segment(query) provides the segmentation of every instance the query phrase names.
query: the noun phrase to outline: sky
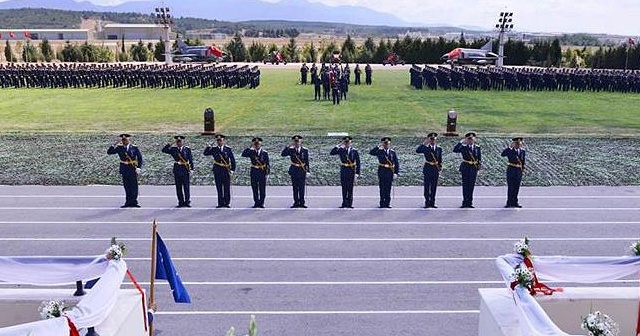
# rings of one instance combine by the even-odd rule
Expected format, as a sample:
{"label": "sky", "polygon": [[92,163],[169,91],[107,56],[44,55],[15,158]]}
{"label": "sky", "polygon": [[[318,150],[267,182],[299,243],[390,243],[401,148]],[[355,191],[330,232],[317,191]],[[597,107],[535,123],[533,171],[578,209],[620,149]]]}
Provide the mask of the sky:
{"label": "sky", "polygon": [[[360,6],[392,14],[407,22],[423,25],[444,24],[458,26],[474,26],[489,29],[496,25],[500,11],[514,12],[514,31],[539,32],[556,32],[577,33],[582,32],[615,34],[636,37],[640,36],[640,0],[306,0],[312,2],[321,2],[329,6],[348,5]],[[113,5],[124,2],[124,0],[88,0],[96,4]],[[292,0],[260,0],[269,2],[290,1]],[[200,1],[216,1],[214,0],[196,0]]]}

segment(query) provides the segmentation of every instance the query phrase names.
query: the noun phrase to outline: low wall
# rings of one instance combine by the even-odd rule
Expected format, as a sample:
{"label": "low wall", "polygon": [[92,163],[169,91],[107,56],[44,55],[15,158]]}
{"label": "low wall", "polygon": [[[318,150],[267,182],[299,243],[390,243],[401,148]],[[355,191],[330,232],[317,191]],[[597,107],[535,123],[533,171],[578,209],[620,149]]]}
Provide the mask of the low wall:
{"label": "low wall", "polygon": [[[0,328],[41,320],[38,309],[44,300],[54,300],[64,302],[66,307],[73,307],[82,298],[73,296],[74,289],[0,289]],[[149,334],[145,329],[145,319],[146,309],[143,304],[140,293],[135,289],[120,289],[118,293],[118,299],[109,317],[99,325],[95,326],[95,330],[102,336],[145,336]]]}
{"label": "low wall", "polygon": [[[556,293],[550,296],[536,294],[536,300],[555,324],[566,333],[574,335],[585,335],[586,333],[580,326],[582,318],[591,312],[598,310],[608,315],[620,326],[620,336],[635,336],[635,332],[638,315],[639,291],[637,287],[565,287],[564,292]],[[505,288],[497,289],[479,289],[481,301],[478,336],[521,336],[517,310],[514,300],[509,290]]]}

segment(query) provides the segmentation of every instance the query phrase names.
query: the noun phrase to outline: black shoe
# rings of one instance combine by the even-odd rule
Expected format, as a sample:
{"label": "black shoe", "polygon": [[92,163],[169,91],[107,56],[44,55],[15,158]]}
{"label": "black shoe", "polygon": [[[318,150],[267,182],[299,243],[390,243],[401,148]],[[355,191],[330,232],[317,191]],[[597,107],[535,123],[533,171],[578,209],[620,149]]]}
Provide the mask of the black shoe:
{"label": "black shoe", "polygon": [[230,208],[230,205],[225,205],[222,207],[226,208]]}
{"label": "black shoe", "polygon": [[140,208],[140,205],[138,204],[133,204],[128,207]]}
{"label": "black shoe", "polygon": [[388,209],[393,208],[389,205],[386,205],[385,208],[390,208]]}
{"label": "black shoe", "polygon": [[429,207],[432,208],[439,208],[435,205],[433,204]]}
{"label": "black shoe", "polygon": [[179,204],[175,207],[177,208],[181,208],[185,206],[184,204]]}
{"label": "black shoe", "polygon": [[342,205],[338,208],[347,208],[347,206],[346,205]]}
{"label": "black shoe", "polygon": [[463,205],[459,208],[474,208],[474,206],[470,205]]}
{"label": "black shoe", "polygon": [[123,205],[119,207],[122,208],[127,208],[131,206],[127,204],[126,204]]}
{"label": "black shoe", "polygon": [[188,203],[187,203],[182,206],[188,208],[189,208],[192,206]]}
{"label": "black shoe", "polygon": [[512,207],[521,208],[522,208],[522,206],[518,204],[516,204]]}
{"label": "black shoe", "polygon": [[250,208],[257,208],[260,206],[256,204],[255,204]]}
{"label": "black shoe", "polygon": [[289,207],[291,208],[297,208],[300,206],[297,204],[293,204],[293,205]]}
{"label": "black shoe", "polygon": [[264,209],[266,207],[263,205],[259,205],[256,207]]}
{"label": "black shoe", "polygon": [[225,206],[221,205],[217,205],[219,206],[216,206],[216,208],[222,208]]}

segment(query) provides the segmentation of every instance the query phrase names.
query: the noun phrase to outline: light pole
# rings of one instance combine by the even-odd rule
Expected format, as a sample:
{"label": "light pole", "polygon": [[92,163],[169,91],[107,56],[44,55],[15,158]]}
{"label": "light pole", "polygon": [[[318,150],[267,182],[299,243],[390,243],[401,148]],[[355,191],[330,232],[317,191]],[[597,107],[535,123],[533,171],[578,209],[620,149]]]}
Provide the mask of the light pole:
{"label": "light pole", "polygon": [[503,66],[504,54],[504,43],[505,45],[504,37],[505,33],[511,31],[513,28],[512,20],[513,12],[500,12],[500,16],[498,22],[495,27],[499,32],[499,49],[498,54],[499,56],[496,64],[499,68]]}
{"label": "light pole", "polygon": [[155,13],[151,15],[155,17],[155,23],[163,26],[165,34],[164,38],[165,52],[165,64],[171,64],[172,62],[171,50],[170,39],[170,25],[174,23],[174,22],[171,16],[169,7],[155,7]]}

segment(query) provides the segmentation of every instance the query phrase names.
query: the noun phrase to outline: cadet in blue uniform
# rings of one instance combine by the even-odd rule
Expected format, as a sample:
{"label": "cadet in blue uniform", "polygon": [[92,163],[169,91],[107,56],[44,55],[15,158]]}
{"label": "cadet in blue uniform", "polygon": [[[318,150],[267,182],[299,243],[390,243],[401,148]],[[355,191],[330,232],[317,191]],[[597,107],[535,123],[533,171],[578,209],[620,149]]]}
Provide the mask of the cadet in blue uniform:
{"label": "cadet in blue uniform", "polygon": [[217,208],[230,208],[231,190],[231,178],[236,168],[236,163],[232,149],[225,145],[226,141],[225,136],[219,133],[216,137],[216,144],[207,146],[204,152],[204,156],[213,156],[213,171],[216,187],[218,199],[218,203]]}
{"label": "cadet in blue uniform", "polygon": [[258,137],[252,138],[252,146],[246,149],[241,153],[242,157],[248,157],[251,161],[250,177],[254,203],[253,208],[264,208],[264,203],[266,195],[266,186],[267,178],[270,173],[270,165],[268,153],[262,149],[261,144],[263,140]]}
{"label": "cadet in blue uniform", "polygon": [[517,137],[512,139],[511,145],[503,150],[501,156],[507,157],[508,161],[506,176],[508,188],[506,208],[516,207],[521,209],[521,206],[518,201],[518,195],[521,183],[523,171],[525,167],[526,154],[523,145],[523,137]]}
{"label": "cadet in blue uniform", "polygon": [[435,204],[436,189],[438,184],[439,174],[442,169],[442,148],[436,144],[438,133],[429,133],[426,140],[422,144],[417,147],[416,152],[424,154],[425,162],[423,169],[425,208],[438,208]]}
{"label": "cadet in blue uniform", "polygon": [[475,143],[476,137],[476,133],[470,132],[465,134],[465,138],[456,145],[453,150],[454,153],[461,153],[463,161],[462,162],[459,169],[461,173],[462,178],[463,200],[461,208],[474,208],[473,203],[473,193],[478,171],[481,167],[481,149]]}
{"label": "cadet in blue uniform", "polygon": [[283,149],[281,156],[290,156],[291,164],[288,172],[292,179],[293,195],[294,203],[290,208],[306,208],[304,196],[305,196],[306,178],[310,173],[309,162],[309,153],[307,149],[302,146],[301,142],[302,136],[298,135],[292,137],[293,141],[291,145]]}
{"label": "cadet in blue uniform", "polygon": [[185,136],[181,135],[174,136],[175,144],[168,143],[162,148],[162,152],[171,155],[174,161],[173,171],[178,201],[177,208],[186,207],[190,207],[190,177],[194,167],[191,149],[188,146],[184,145]]}
{"label": "cadet in blue uniform", "polygon": [[340,169],[340,174],[342,190],[342,204],[339,208],[353,208],[353,197],[354,183],[360,174],[360,165],[361,167],[358,151],[352,148],[352,137],[348,136],[342,137],[342,142],[336,146],[331,150],[330,155],[339,155],[341,164]]}
{"label": "cadet in blue uniform", "polygon": [[388,137],[381,138],[381,144],[370,151],[369,154],[377,157],[379,162],[378,165],[378,173],[380,196],[380,208],[390,208],[392,182],[394,178],[397,178],[399,173],[399,165],[397,156],[394,150],[390,148],[391,139]]}
{"label": "cadet in blue uniform", "polygon": [[125,190],[126,198],[125,204],[121,206],[121,208],[132,207],[140,208],[137,200],[138,194],[138,175],[140,174],[143,161],[141,153],[137,146],[131,144],[129,134],[124,133],[119,136],[120,140],[119,142],[109,147],[107,151],[107,155],[118,154],[120,159],[119,172],[122,176],[123,185]]}

